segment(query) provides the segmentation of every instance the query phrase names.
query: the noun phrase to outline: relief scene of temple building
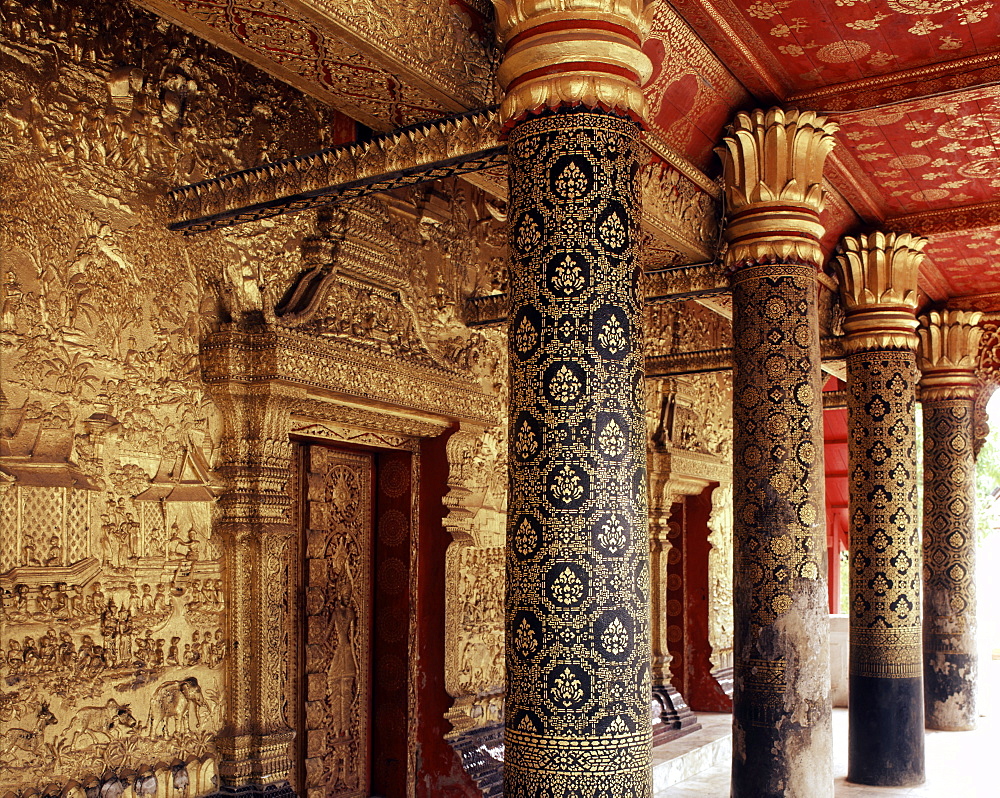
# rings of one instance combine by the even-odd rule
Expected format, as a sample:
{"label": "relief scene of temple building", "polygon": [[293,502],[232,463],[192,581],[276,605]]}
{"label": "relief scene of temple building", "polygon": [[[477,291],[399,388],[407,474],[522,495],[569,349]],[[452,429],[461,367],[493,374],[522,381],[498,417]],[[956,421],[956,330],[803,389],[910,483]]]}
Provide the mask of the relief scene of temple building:
{"label": "relief scene of temple building", "polygon": [[[711,715],[726,728],[733,798],[833,798],[835,779],[873,787],[913,788],[926,780],[924,730],[968,731],[978,723],[976,461],[988,433],[986,405],[1000,381],[1000,87],[1000,17],[987,4],[954,0],[400,0],[0,0],[0,798],[653,798],[668,787],[660,764]],[[833,710],[849,697],[846,773],[835,773]]]}

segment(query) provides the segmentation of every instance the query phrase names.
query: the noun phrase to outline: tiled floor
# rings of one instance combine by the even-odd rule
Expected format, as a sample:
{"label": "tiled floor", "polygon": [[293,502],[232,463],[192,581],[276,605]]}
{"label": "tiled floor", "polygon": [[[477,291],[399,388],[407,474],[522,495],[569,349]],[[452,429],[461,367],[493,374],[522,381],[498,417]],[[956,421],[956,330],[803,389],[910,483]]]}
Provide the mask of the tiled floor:
{"label": "tiled floor", "polygon": [[[982,679],[981,706],[985,716],[980,718],[979,728],[972,732],[927,732],[925,739],[926,783],[914,788],[877,788],[848,784],[846,780],[847,766],[847,709],[834,710],[834,766],[836,798],[895,798],[899,796],[926,798],[1000,798],[1000,778],[996,772],[1000,753],[1000,661],[982,662]],[[697,774],[669,788],[655,792],[655,798],[727,798],[730,794],[730,768],[727,762]]]}

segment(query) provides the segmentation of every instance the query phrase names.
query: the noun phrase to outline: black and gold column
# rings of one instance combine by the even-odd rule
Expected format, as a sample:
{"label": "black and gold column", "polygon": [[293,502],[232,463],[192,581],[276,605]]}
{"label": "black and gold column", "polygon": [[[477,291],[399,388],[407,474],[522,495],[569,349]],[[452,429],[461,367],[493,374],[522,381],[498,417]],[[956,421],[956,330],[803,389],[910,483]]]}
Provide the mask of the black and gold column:
{"label": "black and gold column", "polygon": [[508,797],[648,798],[651,792],[650,740],[649,546],[647,529],[643,364],[640,343],[642,305],[639,293],[639,123],[644,106],[638,86],[651,69],[640,49],[640,1],[607,4],[497,0],[498,24],[506,49],[498,77],[507,94],[501,112],[508,132],[511,244],[509,514],[507,543],[505,760],[503,793]]}
{"label": "black and gold column", "polygon": [[843,239],[835,258],[846,315],[844,323],[848,379],[850,546],[849,781],[876,786],[916,785],[924,780],[923,710],[920,589],[921,583],[921,550],[917,522],[917,485],[915,427],[917,274],[925,241],[910,234],[880,233]]}
{"label": "black and gold column", "polygon": [[978,382],[975,374],[982,313],[944,310],[920,317],[920,356],[924,446],[923,569],[923,660],[925,727],[933,730],[970,730],[976,727],[977,715],[976,690],[977,672],[975,574],[975,473],[973,415]]}
{"label": "black and gold column", "polygon": [[735,643],[734,738],[732,786],[733,798],[821,798],[833,795],[828,612],[827,605],[822,412],[816,276],[821,257],[819,213],[823,205],[822,172],[837,127],[813,113],[776,109],[737,115],[719,150],[724,165],[728,222],[726,263],[732,273],[734,312],[734,603]]}

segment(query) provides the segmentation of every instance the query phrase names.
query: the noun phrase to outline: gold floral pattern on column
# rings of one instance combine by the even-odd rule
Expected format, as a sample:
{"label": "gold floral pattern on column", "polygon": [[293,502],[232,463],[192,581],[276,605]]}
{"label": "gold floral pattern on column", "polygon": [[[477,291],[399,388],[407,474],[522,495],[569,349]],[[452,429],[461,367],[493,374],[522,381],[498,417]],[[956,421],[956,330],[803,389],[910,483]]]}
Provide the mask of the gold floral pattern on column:
{"label": "gold floral pattern on column", "polygon": [[[506,668],[504,794],[513,798],[580,795],[646,798],[650,797],[650,656],[645,397],[641,351],[642,311],[638,293],[638,125],[612,114],[569,111],[545,115],[516,125],[510,135],[511,203],[510,424],[508,534],[506,569]],[[520,343],[516,332],[524,328],[541,331]]]}
{"label": "gold floral pattern on column", "polygon": [[929,728],[949,730],[974,729],[977,719],[976,688],[977,676],[975,574],[975,505],[974,404],[978,387],[975,371],[982,332],[980,312],[944,311],[921,316],[919,361],[923,374],[921,381],[924,426],[923,629],[925,722]]}
{"label": "gold floral pattern on column", "polygon": [[738,114],[717,152],[723,161],[727,219],[725,264],[732,273],[733,296],[734,424],[734,727],[733,796],[832,796],[831,717],[828,701],[829,678],[824,516],[821,390],[816,271],[822,257],[823,162],[833,146],[836,126],[814,113],[774,108]]}
{"label": "gold floral pattern on column", "polygon": [[916,504],[916,329],[917,278],[926,240],[906,233],[875,233],[842,239],[835,258],[846,316],[844,322],[848,377],[848,450],[850,481],[850,689],[849,780],[862,784],[903,786],[923,782],[923,721],[921,631],[921,553]]}

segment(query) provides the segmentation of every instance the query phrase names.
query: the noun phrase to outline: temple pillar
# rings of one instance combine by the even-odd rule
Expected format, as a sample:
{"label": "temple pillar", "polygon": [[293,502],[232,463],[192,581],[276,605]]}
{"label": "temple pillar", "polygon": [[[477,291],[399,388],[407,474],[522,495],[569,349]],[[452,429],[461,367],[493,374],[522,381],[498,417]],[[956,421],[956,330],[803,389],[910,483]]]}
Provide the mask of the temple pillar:
{"label": "temple pillar", "polygon": [[652,449],[648,453],[649,487],[650,603],[651,676],[652,700],[650,708],[653,745],[658,746],[701,727],[684,696],[675,685],[672,673],[671,636],[679,632],[672,622],[671,585],[671,570],[675,568],[681,554],[675,544],[679,530],[678,524],[671,520],[673,510],[688,494],[702,490],[702,481],[671,477],[670,454]]}
{"label": "temple pillar", "polygon": [[981,312],[945,311],[923,315],[919,329],[924,448],[923,567],[923,664],[925,727],[940,730],[970,730],[975,728],[978,714],[976,699],[977,669],[975,575],[975,504],[974,405],[978,384],[975,372],[980,337]]}
{"label": "temple pillar", "polygon": [[876,786],[901,786],[921,783],[924,778],[923,692],[921,671],[920,542],[917,524],[915,423],[917,275],[925,240],[906,234],[875,234],[844,238],[835,257],[846,316],[844,323],[848,378],[848,455],[850,503],[850,542],[849,781]]}
{"label": "temple pillar", "polygon": [[732,275],[734,314],[734,661],[732,794],[735,798],[777,796],[820,798],[833,795],[829,654],[820,357],[817,305],[817,268],[822,259],[820,212],[823,203],[822,172],[837,127],[811,112],[773,110],[738,114],[718,151],[723,159],[728,214],[726,263]]}
{"label": "temple pillar", "polygon": [[[289,571],[293,533],[286,514],[291,502],[286,490],[291,467],[287,397],[270,385],[255,386],[233,380],[208,384],[224,420],[219,473],[228,485],[219,501],[214,530],[222,539],[227,593],[226,620],[230,650],[226,659],[226,712],[223,728],[218,738],[220,791],[249,796],[293,794],[288,781],[292,765],[289,748],[293,735],[285,714],[290,598]],[[226,357],[226,347],[210,343],[205,357]]]}
{"label": "temple pillar", "polygon": [[639,291],[639,123],[644,109],[639,85],[652,69],[641,49],[641,0],[612,4],[496,0],[498,25],[506,50],[497,76],[506,93],[501,112],[508,138],[511,260],[509,509],[507,538],[505,754],[504,793],[509,798],[578,795],[582,797],[647,798],[650,794],[650,654],[645,405],[641,344],[642,303]]}

